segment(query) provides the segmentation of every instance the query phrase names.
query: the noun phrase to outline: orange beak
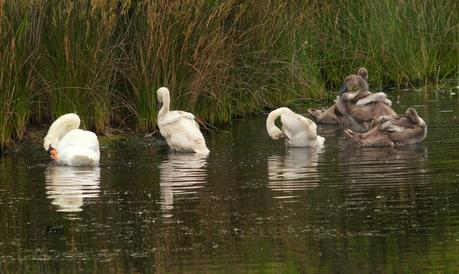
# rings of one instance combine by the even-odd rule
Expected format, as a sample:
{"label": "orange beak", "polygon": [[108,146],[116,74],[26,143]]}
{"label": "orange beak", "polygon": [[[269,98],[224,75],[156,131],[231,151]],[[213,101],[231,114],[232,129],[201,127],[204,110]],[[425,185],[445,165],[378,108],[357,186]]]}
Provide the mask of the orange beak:
{"label": "orange beak", "polygon": [[57,161],[59,159],[58,156],[57,150],[53,148],[53,150],[52,148],[50,152],[50,156],[53,160]]}

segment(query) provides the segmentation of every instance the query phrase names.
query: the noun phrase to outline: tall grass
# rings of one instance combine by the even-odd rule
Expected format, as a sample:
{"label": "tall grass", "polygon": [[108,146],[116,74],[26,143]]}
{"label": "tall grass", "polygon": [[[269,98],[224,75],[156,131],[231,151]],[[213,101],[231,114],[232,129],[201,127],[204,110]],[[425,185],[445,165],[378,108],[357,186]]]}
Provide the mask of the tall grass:
{"label": "tall grass", "polygon": [[261,3],[255,0],[206,1],[202,0],[171,1],[35,0],[0,1],[0,144],[2,148],[23,137],[29,124],[47,124],[63,113],[76,111],[82,118],[84,127],[108,134],[112,129],[129,127],[140,132],[152,132],[156,124],[156,106],[155,89],[166,85],[171,91],[173,107],[191,111],[201,120],[208,123],[227,123],[233,117],[261,112],[265,108],[294,104],[306,104],[312,100],[321,100],[331,95],[326,89],[334,88],[348,74],[365,65],[370,70],[370,82],[375,85],[408,83],[412,81],[450,77],[457,74],[459,58],[458,3],[452,0],[393,0],[371,1],[266,0]]}
{"label": "tall grass", "polygon": [[438,1],[399,0],[367,1],[362,0],[350,1],[342,0],[335,4],[323,3],[317,4],[313,7],[320,16],[308,17],[306,24],[313,27],[304,29],[299,37],[305,37],[318,42],[319,47],[311,48],[312,54],[316,56],[321,56],[321,67],[326,80],[333,82],[339,82],[343,77],[343,72],[365,65],[370,71],[371,82],[379,84],[390,82],[396,84],[431,78],[451,77],[458,72],[458,62],[459,14],[455,12],[459,7],[457,1],[442,0]]}
{"label": "tall grass", "polygon": [[1,149],[12,142],[12,138],[21,139],[25,134],[31,113],[32,103],[34,96],[34,89],[32,73],[37,54],[33,47],[28,46],[33,42],[33,31],[31,31],[31,27],[34,23],[31,9],[22,9],[11,3],[3,4],[0,0],[0,43],[0,148]]}
{"label": "tall grass", "polygon": [[52,119],[69,112],[75,112],[79,114],[85,126],[101,133],[109,127],[112,111],[116,106],[114,99],[115,94],[112,83],[116,81],[117,73],[121,60],[117,52],[121,42],[115,38],[114,32],[116,25],[116,14],[111,6],[99,6],[89,1],[69,1],[51,0],[45,2],[43,9],[43,21],[41,25],[41,35],[39,45],[40,59],[37,65],[37,74],[45,92],[45,106]]}
{"label": "tall grass", "polygon": [[167,86],[172,92],[172,101],[175,106],[193,111],[204,105],[212,105],[212,112],[197,112],[212,122],[228,121],[231,115],[230,108],[226,92],[231,90],[232,84],[230,80],[231,72],[233,66],[231,52],[232,47],[229,34],[224,30],[223,25],[231,5],[231,1],[219,4],[207,4],[203,1],[188,2],[178,1],[170,2],[153,2],[133,7],[129,31],[132,35],[132,42],[127,45],[128,51],[132,66],[132,71],[126,76],[131,87],[138,131],[151,131],[155,126],[156,120],[155,90],[161,86]]}

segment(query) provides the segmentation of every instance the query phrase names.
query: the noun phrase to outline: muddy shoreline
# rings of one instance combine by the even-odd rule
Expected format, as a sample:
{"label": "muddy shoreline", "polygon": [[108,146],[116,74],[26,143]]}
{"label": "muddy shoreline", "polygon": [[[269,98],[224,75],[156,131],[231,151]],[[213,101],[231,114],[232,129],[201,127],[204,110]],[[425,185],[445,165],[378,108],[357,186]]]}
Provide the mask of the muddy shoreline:
{"label": "muddy shoreline", "polygon": [[[133,130],[126,129],[126,130],[119,131],[115,134],[98,135],[101,150],[110,149],[122,148],[136,150],[140,149],[157,150],[166,145],[165,140],[160,135],[158,131],[146,134],[138,133]],[[48,128],[44,127],[31,127],[27,132],[23,139],[9,146],[2,151],[0,151],[0,157],[3,155],[20,155],[32,153],[39,153],[41,152],[46,153],[42,146],[44,136],[46,135]]]}

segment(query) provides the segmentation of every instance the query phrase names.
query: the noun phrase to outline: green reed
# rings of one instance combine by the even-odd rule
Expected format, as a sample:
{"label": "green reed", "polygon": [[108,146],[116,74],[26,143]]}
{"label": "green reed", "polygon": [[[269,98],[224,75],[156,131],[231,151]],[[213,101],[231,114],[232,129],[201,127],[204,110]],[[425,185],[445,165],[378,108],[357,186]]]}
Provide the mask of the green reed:
{"label": "green reed", "polygon": [[96,6],[92,6],[90,1],[63,1],[53,0],[47,1],[43,9],[43,22],[41,28],[40,46],[39,50],[41,55],[37,66],[38,74],[45,93],[46,106],[51,117],[55,118],[65,113],[74,112],[79,114],[87,128],[93,128],[100,133],[109,128],[112,111],[116,106],[114,98],[116,94],[111,86],[117,76],[117,67],[121,61],[117,53],[119,42],[114,36],[114,32],[116,24],[116,15],[111,9],[102,10]]}
{"label": "green reed", "polygon": [[453,76],[458,70],[458,28],[459,16],[455,11],[458,7],[457,2],[448,0],[436,1],[431,0],[425,1],[412,0],[400,1],[393,0],[375,1],[343,1],[332,5],[324,3],[317,4],[315,8],[320,16],[314,16],[307,19],[307,25],[311,27],[305,29],[303,36],[309,35],[313,41],[319,41],[318,47],[312,50],[316,56],[320,56],[322,70],[326,78],[332,82],[339,82],[345,74],[350,72],[361,66],[366,66],[370,72],[370,81],[379,85],[390,82],[398,85],[412,81],[428,79],[436,79]]}
{"label": "green reed", "polygon": [[118,128],[131,128],[139,132],[151,132],[155,129],[157,108],[155,90],[162,86],[170,88],[173,108],[194,112],[200,121],[211,124],[228,123],[233,117],[261,113],[264,109],[282,106],[307,106],[310,102],[333,97],[333,93],[325,90],[335,89],[346,75],[363,66],[369,68],[371,85],[401,84],[431,79],[436,80],[458,75],[458,4],[452,0],[432,0],[332,1],[300,0],[292,1],[268,0],[261,3],[255,0],[208,1],[201,0],[171,1],[113,1],[91,0],[64,1],[54,0],[30,0],[6,1],[0,0],[0,115],[0,146],[4,147],[22,138],[29,124],[47,125],[62,113],[77,112],[82,118],[84,127],[102,133],[109,133]]}
{"label": "green reed", "polygon": [[5,146],[11,143],[12,138],[20,139],[24,137],[29,122],[34,94],[33,95],[34,86],[32,72],[37,54],[29,45],[33,43],[33,32],[31,32],[31,27],[35,22],[28,16],[32,13],[32,9],[21,9],[10,3],[0,6],[0,49],[0,92],[0,150]]}

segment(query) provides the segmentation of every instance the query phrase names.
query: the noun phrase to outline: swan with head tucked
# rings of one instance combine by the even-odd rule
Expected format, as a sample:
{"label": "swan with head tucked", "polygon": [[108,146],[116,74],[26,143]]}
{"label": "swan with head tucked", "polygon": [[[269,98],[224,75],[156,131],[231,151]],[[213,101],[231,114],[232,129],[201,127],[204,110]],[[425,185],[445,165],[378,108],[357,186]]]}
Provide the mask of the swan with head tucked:
{"label": "swan with head tucked", "polygon": [[358,133],[348,129],[345,130],[345,134],[353,141],[362,147],[385,146],[399,146],[419,143],[427,136],[427,127],[425,122],[418,114],[414,108],[410,107],[406,111],[404,115],[392,115],[382,116],[372,123],[372,129],[365,133]]}
{"label": "swan with head tucked", "polygon": [[[268,134],[274,141],[282,138],[286,138],[286,144],[291,147],[301,147],[322,146],[324,143],[324,137],[317,135],[317,126],[314,122],[307,118],[294,112],[286,107],[282,107],[270,112],[266,121],[266,126]],[[275,125],[275,120],[280,117],[282,124],[282,130]]]}
{"label": "swan with head tucked", "polygon": [[[392,115],[396,113],[391,108],[392,103],[384,92],[370,93],[368,85],[368,70],[362,67],[354,74],[348,75],[345,79],[342,87],[334,105],[328,108],[311,108],[307,110],[310,115],[314,117],[317,123],[328,124],[338,124],[347,126],[360,131],[366,131],[371,121],[382,115]],[[357,89],[357,92],[349,92],[355,89]]]}
{"label": "swan with head tucked", "polygon": [[99,144],[96,134],[92,132],[79,129],[80,123],[79,115],[72,113],[63,115],[53,122],[49,129],[47,134],[44,138],[43,146],[50,154],[52,159],[61,165],[74,166],[94,166],[98,165],[100,157]]}
{"label": "swan with head tucked", "polygon": [[203,154],[207,154],[210,152],[206,145],[206,143],[193,114],[185,111],[170,111],[170,98],[169,89],[162,87],[157,90],[157,96],[158,102],[162,104],[162,106],[158,113],[158,121],[157,123],[161,134],[166,140],[168,145],[172,150],[180,152],[191,152]]}
{"label": "swan with head tucked", "polygon": [[[396,115],[395,111],[391,107],[391,102],[383,92],[371,93],[369,90],[367,81],[360,75],[348,75],[345,79],[338,98],[335,105],[337,109],[347,121],[351,121],[351,125],[364,131],[369,129],[372,122],[385,115],[387,116]],[[359,90],[355,93],[348,92],[355,88]]]}

